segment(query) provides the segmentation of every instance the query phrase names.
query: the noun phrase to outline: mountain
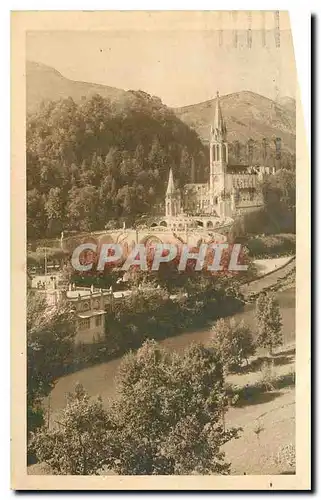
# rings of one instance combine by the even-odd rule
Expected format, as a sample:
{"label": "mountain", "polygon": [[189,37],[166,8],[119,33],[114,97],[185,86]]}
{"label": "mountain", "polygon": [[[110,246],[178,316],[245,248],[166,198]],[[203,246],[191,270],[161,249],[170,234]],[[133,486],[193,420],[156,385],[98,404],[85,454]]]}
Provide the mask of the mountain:
{"label": "mountain", "polygon": [[[238,141],[244,145],[251,137],[254,141],[261,142],[265,136],[269,143],[276,137],[280,137],[282,141],[282,148],[293,154],[295,153],[295,126],[296,122],[295,111],[295,100],[294,105],[287,98],[285,106],[265,97],[250,91],[242,91],[220,97],[220,102],[224,118],[226,122],[229,143]],[[208,142],[210,131],[210,126],[213,121],[216,98],[196,104],[174,109],[176,115],[198,133],[204,143]]]}
{"label": "mountain", "polygon": [[[239,141],[244,146],[250,137],[259,145],[265,136],[272,152],[273,146],[273,141],[276,137],[280,137],[282,141],[282,149],[289,154],[295,155],[295,100],[289,97],[282,97],[278,103],[261,95],[248,91],[243,91],[222,96],[220,100],[223,114],[226,122],[229,142]],[[88,98],[95,94],[99,94],[103,97],[110,99],[117,110],[121,112],[125,109],[136,106],[140,96],[149,95],[141,91],[130,91],[93,83],[73,81],[64,77],[55,69],[40,63],[28,61],[26,65],[27,109],[29,113],[35,112],[42,101],[57,100],[71,96],[76,103],[81,101],[84,97]],[[214,115],[215,99],[200,103],[172,109],[176,116],[197,132],[203,142],[207,144]],[[159,99],[153,96],[154,100]]]}
{"label": "mountain", "polygon": [[280,97],[277,101],[278,104],[286,108],[290,111],[294,113],[296,112],[296,102],[294,98],[287,96],[282,96],[284,97]]}
{"label": "mountain", "polygon": [[51,100],[55,101],[63,98],[72,97],[75,102],[79,102],[84,97],[88,98],[95,94],[100,94],[102,97],[109,98],[114,101],[121,101],[126,98],[127,93],[125,90],[98,84],[70,80],[61,75],[56,69],[37,62],[27,61],[26,66],[26,87],[27,109],[28,113],[37,111],[42,101],[47,101]]}
{"label": "mountain", "polygon": [[[27,117],[26,138],[27,176],[28,238],[55,237],[63,230],[89,231],[105,227],[106,222],[123,220],[130,224],[143,214],[164,211],[163,202],[170,168],[172,168],[175,180],[182,185],[191,180],[192,162],[195,162],[195,175],[203,179],[208,165],[208,149],[202,142],[196,132],[186,125],[158,98],[141,91],[124,91],[113,99],[95,93],[77,101],[67,95],[59,95],[66,98],[45,103]],[[61,76],[49,71],[49,80],[57,79],[61,84]],[[48,79],[48,75],[40,71],[41,78]]]}

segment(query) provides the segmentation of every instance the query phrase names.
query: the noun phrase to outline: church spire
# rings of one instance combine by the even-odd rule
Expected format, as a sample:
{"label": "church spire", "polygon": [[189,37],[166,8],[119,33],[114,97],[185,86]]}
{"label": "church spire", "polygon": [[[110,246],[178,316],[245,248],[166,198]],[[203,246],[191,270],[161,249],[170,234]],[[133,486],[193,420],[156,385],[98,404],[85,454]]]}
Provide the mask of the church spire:
{"label": "church spire", "polygon": [[213,131],[217,139],[217,140],[221,140],[225,141],[226,139],[226,129],[221,109],[219,96],[219,92],[217,90],[216,104],[215,108],[214,121]]}
{"label": "church spire", "polygon": [[168,184],[167,188],[166,195],[173,194],[175,193],[175,186],[173,176],[172,168],[170,168]]}

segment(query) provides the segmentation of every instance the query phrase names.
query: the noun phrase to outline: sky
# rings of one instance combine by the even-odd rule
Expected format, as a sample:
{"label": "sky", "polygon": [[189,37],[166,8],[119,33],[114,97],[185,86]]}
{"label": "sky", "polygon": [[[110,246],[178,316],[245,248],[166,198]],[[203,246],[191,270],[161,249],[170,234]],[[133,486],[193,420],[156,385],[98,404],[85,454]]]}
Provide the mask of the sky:
{"label": "sky", "polygon": [[31,31],[27,33],[26,48],[26,59],[33,61],[40,62],[53,67],[68,79],[98,83],[124,89],[143,90],[153,95],[159,96],[166,105],[175,107],[191,104],[214,98],[218,89],[222,95],[243,90],[250,90],[276,100],[280,97],[286,96],[295,97],[296,91],[296,76],[291,34],[289,30],[281,31],[281,48],[276,48],[273,30],[266,32],[266,46],[262,47],[262,34],[260,30],[252,30],[252,48],[247,47],[247,31],[238,31],[238,48],[233,47],[233,30],[222,31],[223,44],[219,46],[219,32],[212,30],[194,30],[164,29],[156,30],[144,30],[70,31]]}

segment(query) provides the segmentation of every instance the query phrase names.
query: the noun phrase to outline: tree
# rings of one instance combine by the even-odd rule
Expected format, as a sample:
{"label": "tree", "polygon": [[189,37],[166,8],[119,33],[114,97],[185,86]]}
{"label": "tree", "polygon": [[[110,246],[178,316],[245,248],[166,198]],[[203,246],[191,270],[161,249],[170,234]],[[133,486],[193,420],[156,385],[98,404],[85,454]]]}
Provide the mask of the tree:
{"label": "tree", "polygon": [[121,364],[118,377],[118,386],[119,396],[112,406],[112,417],[115,423],[113,457],[113,469],[120,474],[189,474],[193,473],[206,474],[228,474],[230,465],[226,462],[221,447],[225,442],[237,436],[238,430],[234,428],[226,430],[224,424],[224,415],[227,403],[224,388],[222,364],[215,352],[201,345],[192,345],[186,349],[182,355],[168,353],[153,341],[147,341],[135,354],[128,354]]}
{"label": "tree", "polygon": [[73,229],[77,228],[83,231],[89,231],[97,227],[98,209],[97,205],[99,200],[99,196],[96,188],[92,186],[86,186],[81,188],[72,188],[69,193],[69,200],[66,211],[69,215],[70,220],[70,224]]}
{"label": "tree", "polygon": [[56,187],[50,189],[45,205],[45,210],[49,225],[49,229],[52,234],[59,234],[63,228],[64,218],[64,201],[62,191],[60,187]]}
{"label": "tree", "polygon": [[68,305],[63,302],[56,306],[48,307],[44,298],[29,292],[27,299],[27,395],[28,417],[28,433],[36,428],[41,421],[40,415],[42,414],[41,405],[42,399],[48,395],[52,389],[56,380],[63,372],[65,365],[68,361],[73,348],[75,332],[74,319]]}
{"label": "tree", "polygon": [[260,234],[268,229],[269,222],[269,218],[265,208],[261,208],[252,212],[245,213],[241,216],[237,217],[234,221],[229,233],[229,241],[242,241],[243,239],[246,244],[248,236],[252,234]]}
{"label": "tree", "polygon": [[252,334],[248,326],[244,322],[236,323],[234,319],[230,320],[220,319],[214,325],[212,329],[212,334],[211,345],[220,355],[224,366],[228,368],[239,368],[245,360],[248,364],[248,358],[255,353],[255,346]]}
{"label": "tree", "polygon": [[240,429],[232,428],[226,429],[224,417],[227,405],[222,364],[214,350],[201,345],[190,345],[182,355],[167,352],[153,341],[147,341],[137,352],[128,354],[120,365],[117,382],[118,396],[107,410],[103,409],[102,401],[90,399],[81,386],[77,387],[75,394],[71,396],[65,409],[51,428],[39,430],[32,435],[31,447],[36,453],[38,460],[47,462],[56,474],[97,474],[105,466],[119,474],[229,474],[230,467],[221,448],[224,443],[237,437]]}
{"label": "tree", "polygon": [[191,174],[191,158],[189,153],[187,147],[184,147],[181,152],[180,162],[180,166],[179,170],[181,179],[180,178],[182,185],[186,182],[190,182]]}
{"label": "tree", "polygon": [[44,206],[44,201],[43,197],[35,187],[34,189],[27,191],[27,232],[28,238],[38,238],[41,236],[43,236],[46,230],[46,216]]}
{"label": "tree", "polygon": [[[62,202],[67,226],[80,230],[101,229],[109,218],[128,216],[128,209],[133,217],[151,210],[163,200],[169,165],[179,166],[182,159],[182,169],[177,172],[179,182],[185,182],[190,172],[188,165],[191,156],[200,157],[208,152],[195,132],[177,118],[160,100],[142,92],[131,92],[129,100],[120,105],[96,95],[77,104],[71,99],[63,99],[57,102],[48,102],[34,114],[28,116],[27,127],[27,185],[30,192],[28,206],[28,237],[37,238],[46,230],[48,236],[57,236],[59,217],[50,215],[60,212],[59,201]],[[50,214],[48,225],[44,210]],[[109,179],[101,190],[105,178]],[[61,193],[50,191],[59,188]]]}
{"label": "tree", "polygon": [[32,435],[30,447],[35,449],[38,460],[47,463],[55,474],[82,475],[95,475],[104,465],[108,465],[110,453],[110,436],[111,424],[107,413],[103,406],[101,398],[91,400],[79,383],[74,393],[69,395],[67,405],[55,426],[49,429],[43,428]]}
{"label": "tree", "polygon": [[279,305],[274,295],[268,294],[260,294],[256,302],[256,318],[258,329],[257,345],[263,347],[269,348],[269,352],[272,356],[274,347],[282,345],[283,341],[281,332],[282,326],[282,320]]}
{"label": "tree", "polygon": [[264,206],[270,220],[270,226],[274,228],[274,232],[288,231],[295,232],[295,216],[296,194],[296,182],[295,171],[282,169],[275,173],[276,174],[265,179],[262,186],[262,189],[264,201]]}

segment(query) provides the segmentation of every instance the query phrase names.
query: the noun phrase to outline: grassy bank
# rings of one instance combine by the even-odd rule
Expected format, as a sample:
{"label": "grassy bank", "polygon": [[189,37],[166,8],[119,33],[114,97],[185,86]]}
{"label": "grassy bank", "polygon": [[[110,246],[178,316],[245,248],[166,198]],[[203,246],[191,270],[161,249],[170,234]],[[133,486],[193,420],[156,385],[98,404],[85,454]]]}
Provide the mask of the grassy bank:
{"label": "grassy bank", "polygon": [[256,259],[273,258],[294,255],[296,246],[296,234],[286,234],[265,235],[252,237],[248,239],[245,243],[249,251],[249,256]]}

